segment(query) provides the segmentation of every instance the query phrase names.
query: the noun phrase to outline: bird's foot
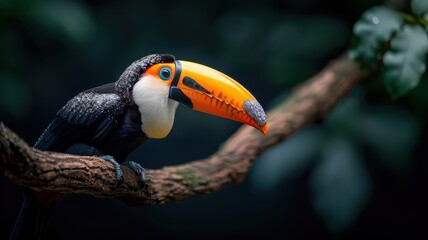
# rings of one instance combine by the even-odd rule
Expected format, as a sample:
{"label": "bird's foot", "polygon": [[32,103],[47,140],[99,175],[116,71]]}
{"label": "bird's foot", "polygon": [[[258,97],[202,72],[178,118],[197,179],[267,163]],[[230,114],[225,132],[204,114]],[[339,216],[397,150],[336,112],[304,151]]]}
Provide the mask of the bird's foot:
{"label": "bird's foot", "polygon": [[116,176],[116,184],[114,185],[118,186],[123,183],[124,179],[123,173],[120,167],[120,164],[116,161],[114,157],[110,155],[102,155],[98,157],[113,164],[114,168],[115,168]]}
{"label": "bird's foot", "polygon": [[147,178],[145,173],[145,169],[139,164],[135,162],[131,161],[126,161],[128,162],[124,162],[123,165],[127,166],[133,170],[135,171],[135,172],[138,176],[140,183],[141,188],[143,188],[145,187],[147,182]]}

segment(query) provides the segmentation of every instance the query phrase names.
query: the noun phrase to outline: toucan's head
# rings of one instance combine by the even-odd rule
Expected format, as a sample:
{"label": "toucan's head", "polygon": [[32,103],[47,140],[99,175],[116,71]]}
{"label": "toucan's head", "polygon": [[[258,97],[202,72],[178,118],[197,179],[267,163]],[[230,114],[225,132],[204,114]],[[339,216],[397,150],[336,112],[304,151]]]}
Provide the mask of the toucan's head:
{"label": "toucan's head", "polygon": [[[218,71],[206,66],[188,61],[176,60],[173,57],[166,61],[161,61],[150,66],[140,73],[140,79],[134,84],[133,94],[133,98],[139,107],[142,117],[143,125],[145,120],[143,115],[153,115],[155,111],[164,111],[164,108],[171,108],[167,112],[175,112],[176,104],[173,102],[178,102],[192,109],[214,115],[244,123],[252,126],[260,130],[263,134],[267,134],[268,127],[264,110],[251,93],[241,85],[230,77]],[[158,116],[153,121],[160,118],[170,118],[171,116]],[[151,130],[142,128],[146,133]],[[142,108],[153,108],[145,110]],[[172,115],[173,122],[174,115]]]}

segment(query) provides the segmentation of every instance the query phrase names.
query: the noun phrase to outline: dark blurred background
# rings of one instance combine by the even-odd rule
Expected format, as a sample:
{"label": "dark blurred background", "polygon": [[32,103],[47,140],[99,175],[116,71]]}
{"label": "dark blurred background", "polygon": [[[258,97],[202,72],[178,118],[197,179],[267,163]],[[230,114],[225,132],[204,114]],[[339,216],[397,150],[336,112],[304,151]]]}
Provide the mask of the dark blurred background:
{"label": "dark blurred background", "polygon": [[[369,237],[386,238],[427,239],[427,156],[428,130],[427,126],[428,82],[426,74],[419,87],[397,101],[391,101],[383,87],[382,79],[373,79],[358,86],[320,123],[305,129],[263,155],[257,162],[243,183],[214,193],[163,206],[131,208],[116,200],[79,195],[68,195],[57,203],[51,218],[48,235],[49,239],[262,239],[365,239]],[[383,4],[381,0],[319,1],[314,0],[214,1],[96,1],[0,0],[0,120],[32,145],[61,106],[69,99],[82,90],[116,80],[132,61],[152,53],[171,53],[179,59],[195,61],[215,68],[233,77],[249,89],[267,110],[286,97],[293,87],[316,73],[349,46],[353,25],[363,11],[373,6]],[[203,158],[216,151],[220,144],[238,128],[239,124],[179,107],[172,133],[165,140],[151,140],[129,157],[148,168],[157,168]],[[20,188],[0,174],[0,239],[6,239],[14,223],[22,200]]]}

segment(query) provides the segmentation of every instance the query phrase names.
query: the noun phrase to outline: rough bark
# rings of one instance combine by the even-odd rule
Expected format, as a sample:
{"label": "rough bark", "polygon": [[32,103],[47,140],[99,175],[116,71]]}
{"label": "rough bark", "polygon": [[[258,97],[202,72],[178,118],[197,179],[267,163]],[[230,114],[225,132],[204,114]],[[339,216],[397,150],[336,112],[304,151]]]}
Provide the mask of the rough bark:
{"label": "rough bark", "polygon": [[307,125],[322,118],[357,82],[363,78],[356,64],[345,55],[332,62],[318,74],[296,88],[288,99],[267,113],[269,128],[268,136],[264,136],[256,130],[247,126],[243,126],[225,142],[219,150],[205,159],[193,161],[182,165],[165,167],[159,170],[147,170],[148,182],[144,189],[140,189],[137,177],[133,171],[126,167],[122,167],[125,178],[123,184],[115,187],[115,171],[111,164],[95,157],[85,157],[69,155],[60,153],[39,151],[30,147],[14,133],[2,124],[0,124],[0,168],[6,177],[17,184],[39,190],[66,193],[88,194],[99,197],[110,197],[119,199],[130,205],[137,206],[160,204],[177,201],[192,196],[217,191],[228,185],[241,182],[258,156],[269,148],[281,142],[298,130]]}

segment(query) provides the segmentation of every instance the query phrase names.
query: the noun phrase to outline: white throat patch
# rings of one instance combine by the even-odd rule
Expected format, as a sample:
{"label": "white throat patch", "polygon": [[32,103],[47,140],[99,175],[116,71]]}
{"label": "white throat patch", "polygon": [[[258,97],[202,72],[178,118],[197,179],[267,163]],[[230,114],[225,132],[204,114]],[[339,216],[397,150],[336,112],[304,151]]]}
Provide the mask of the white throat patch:
{"label": "white throat patch", "polygon": [[168,98],[169,92],[169,86],[164,82],[150,75],[146,75],[144,74],[134,86],[132,92],[133,101],[137,104],[141,116],[142,126],[142,131],[150,138],[154,138],[158,139],[166,137],[172,129],[176,110],[178,103]]}

